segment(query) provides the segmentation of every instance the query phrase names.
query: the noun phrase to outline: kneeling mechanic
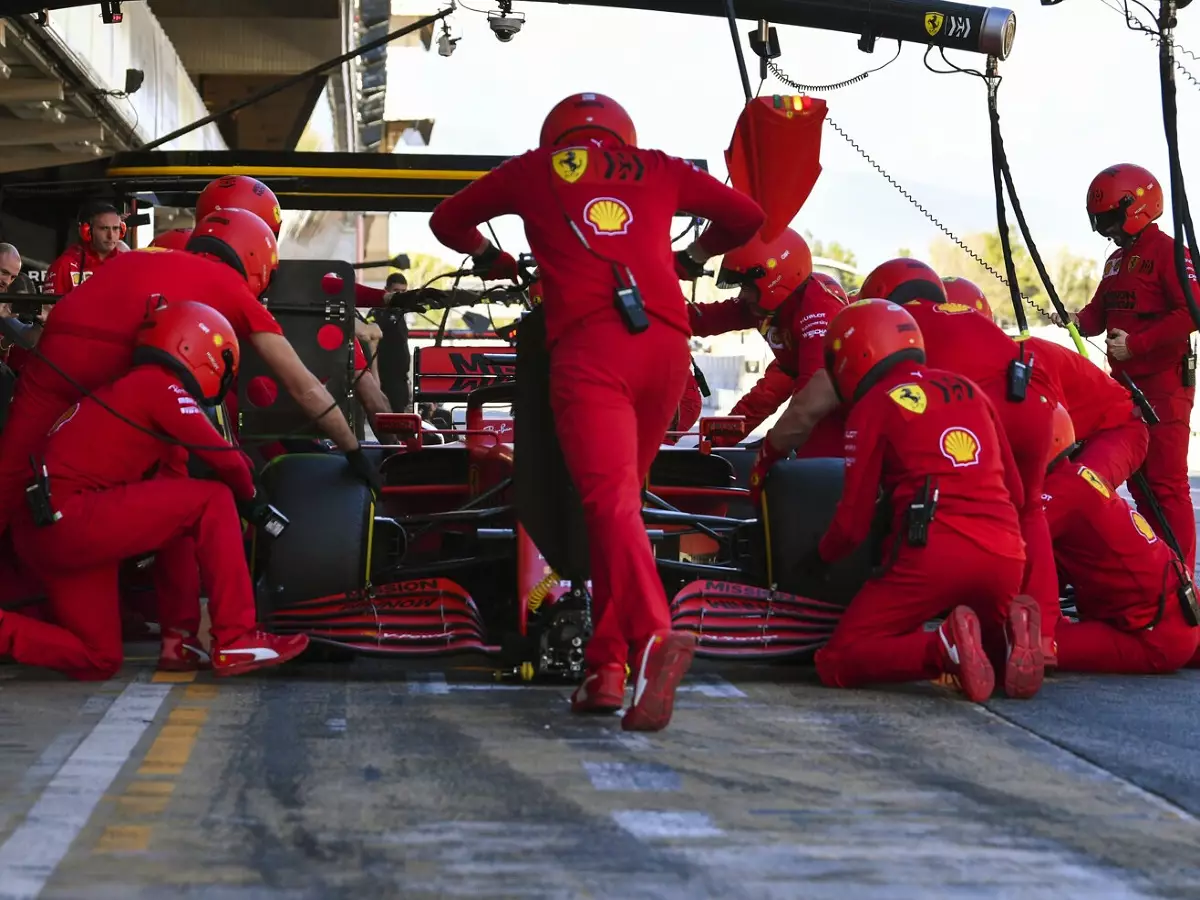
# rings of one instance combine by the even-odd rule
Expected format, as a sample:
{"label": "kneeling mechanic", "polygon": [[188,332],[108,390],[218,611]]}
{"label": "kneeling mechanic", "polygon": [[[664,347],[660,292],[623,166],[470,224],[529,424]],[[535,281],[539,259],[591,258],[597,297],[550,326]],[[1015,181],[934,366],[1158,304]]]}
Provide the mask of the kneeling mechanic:
{"label": "kneeling mechanic", "polygon": [[[200,303],[180,302],[154,309],[139,332],[131,372],[67,410],[50,431],[36,476],[27,493],[31,502],[14,516],[13,538],[17,551],[43,579],[56,626],[8,612],[0,614],[0,654],[10,654],[17,662],[56,669],[82,681],[112,678],[123,662],[118,599],[118,568],[122,559],[163,550],[158,561],[198,567],[212,617],[212,663],[216,675],[234,675],[280,664],[298,656],[308,644],[307,637],[267,635],[257,629],[253,592],[244,552],[238,505],[256,502],[252,467],[245,455],[224,442],[198,405],[218,403],[238,371],[239,346],[232,324],[216,311]],[[159,471],[170,468],[181,446],[193,451],[216,471],[221,481],[197,480]],[[176,553],[171,549],[192,542],[193,555]],[[198,603],[199,596],[175,599],[179,604]]]}
{"label": "kneeling mechanic", "polygon": [[[1020,477],[997,413],[987,395],[967,377],[925,366],[923,334],[908,310],[884,300],[865,300],[847,307],[833,319],[826,337],[827,368],[838,397],[850,407],[845,434],[845,486],[832,524],[805,564],[815,575],[862,544],[870,533],[881,486],[889,497],[893,512],[891,527],[883,546],[883,574],[868,581],[851,602],[828,644],[815,655],[818,675],[826,686],[845,687],[953,676],[968,699],[979,703],[991,697],[999,668],[1009,697],[1029,698],[1041,687],[1044,670],[1038,604],[1020,592],[1025,561],[1018,514],[1010,496],[1020,493]],[[926,632],[923,624],[949,610],[949,616],[936,631]]]}

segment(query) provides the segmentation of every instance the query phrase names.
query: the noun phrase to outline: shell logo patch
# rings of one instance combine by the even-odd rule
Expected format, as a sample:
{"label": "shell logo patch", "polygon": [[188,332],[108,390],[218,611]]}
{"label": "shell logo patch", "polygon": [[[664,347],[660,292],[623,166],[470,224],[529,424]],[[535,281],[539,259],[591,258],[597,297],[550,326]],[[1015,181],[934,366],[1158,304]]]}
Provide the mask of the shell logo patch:
{"label": "shell logo patch", "polygon": [[778,265],[778,261],[774,258],[769,258],[766,263],[766,268],[769,270],[775,269]]}
{"label": "shell logo patch", "polygon": [[1093,471],[1086,467],[1081,466],[1079,470],[1079,475],[1107,499],[1112,496],[1112,492],[1103,478]]}
{"label": "shell logo patch", "polygon": [[587,170],[589,159],[588,150],[581,148],[570,148],[554,153],[550,160],[554,171],[564,182],[572,184],[580,180]]}
{"label": "shell logo patch", "polygon": [[633,220],[633,213],[627,204],[616,198],[603,197],[594,199],[588,203],[584,210],[585,219],[599,236],[618,236],[627,234],[629,226]]}
{"label": "shell logo patch", "polygon": [[978,464],[979,460],[980,443],[978,437],[969,429],[958,427],[945,429],[940,440],[940,446],[943,456],[950,460],[955,468],[972,466]]}
{"label": "shell logo patch", "polygon": [[934,309],[938,312],[950,315],[972,312],[971,307],[963,304],[946,302],[948,303],[935,304]]}
{"label": "shell logo patch", "polygon": [[1143,516],[1131,507],[1130,512],[1132,522],[1139,533],[1150,544],[1157,542],[1158,538],[1152,528]]}
{"label": "shell logo patch", "polygon": [[213,334],[213,344],[218,347],[221,347],[224,343],[224,337],[219,333]]}
{"label": "shell logo patch", "polygon": [[924,391],[918,384],[904,384],[892,389],[888,395],[896,404],[909,411],[918,414],[923,414],[927,407],[927,397]]}

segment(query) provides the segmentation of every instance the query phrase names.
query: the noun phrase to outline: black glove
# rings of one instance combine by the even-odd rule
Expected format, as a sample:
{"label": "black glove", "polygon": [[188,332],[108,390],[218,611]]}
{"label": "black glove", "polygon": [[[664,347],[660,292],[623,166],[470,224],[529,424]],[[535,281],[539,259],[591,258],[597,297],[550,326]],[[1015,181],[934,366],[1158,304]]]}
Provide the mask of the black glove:
{"label": "black glove", "polygon": [[378,472],[360,447],[354,450],[345,453],[345,457],[353,474],[367,485],[371,490],[377,502],[382,494],[382,484]]}
{"label": "black glove", "polygon": [[800,561],[800,571],[806,577],[818,582],[824,582],[828,577],[830,566],[820,555],[818,547],[814,546]]}
{"label": "black glove", "polygon": [[690,256],[686,250],[676,251],[674,256],[676,273],[680,280],[695,281],[705,274],[705,264],[697,262]]}

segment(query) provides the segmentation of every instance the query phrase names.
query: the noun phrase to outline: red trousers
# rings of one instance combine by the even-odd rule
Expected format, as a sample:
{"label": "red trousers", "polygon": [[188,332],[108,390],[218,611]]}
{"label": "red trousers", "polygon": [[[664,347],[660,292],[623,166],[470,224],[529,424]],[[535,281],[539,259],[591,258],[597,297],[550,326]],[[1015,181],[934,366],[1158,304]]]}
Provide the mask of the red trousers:
{"label": "red trousers", "polygon": [[950,530],[938,527],[936,520],[927,545],[922,548],[903,547],[889,570],[881,578],[868,581],[850,603],[828,644],[816,653],[815,662],[819,677],[825,686],[850,688],[873,683],[893,683],[933,679],[944,672],[938,633],[924,631],[924,624],[960,604],[970,606],[979,616],[985,647],[994,664],[1002,664],[1005,651],[1004,626],[1010,600],[1019,592],[1025,561],[998,557]]}
{"label": "red trousers", "polygon": [[1151,629],[1129,632],[1101,620],[1060,623],[1057,632],[1058,666],[1060,670],[1109,674],[1166,674],[1182,668],[1192,657],[1200,640],[1200,628],[1191,627],[1183,617],[1175,594],[1172,590],[1166,597],[1163,615],[1158,624]]}
{"label": "red trousers", "polygon": [[1061,616],[1057,575],[1052,540],[1041,497],[1048,455],[1052,441],[1053,412],[1058,400],[1043,396],[1036,384],[1030,385],[1027,398],[1019,403],[1006,400],[1006,386],[1000,382],[983,386],[999,414],[1017,466],[1025,494],[1023,506],[1018,510],[1022,536],[1026,545],[1025,571],[1020,592],[1031,596],[1037,603],[1042,614],[1042,633],[1044,638],[1053,638],[1055,628]]}
{"label": "red trousers", "polygon": [[1146,423],[1140,418],[1131,418],[1128,422],[1116,427],[1100,430],[1086,439],[1082,449],[1074,459],[1078,464],[1086,466],[1099,474],[1115,487],[1119,487],[1127,481],[1132,474],[1141,468],[1146,458],[1150,438]]}
{"label": "red trousers", "polygon": [[[1196,388],[1183,388],[1178,370],[1171,370],[1157,375],[1134,379],[1161,420],[1158,424],[1149,426],[1149,444],[1142,470],[1153,493],[1179,543],[1189,571],[1195,570],[1196,542],[1195,513],[1191,498],[1188,464],[1188,450],[1191,433],[1190,422]],[[1161,529],[1143,493],[1132,482],[1129,486],[1139,511],[1159,534]]]}
{"label": "red trousers", "polygon": [[[28,458],[38,452],[49,430],[61,415],[82,397],[78,390],[39,358],[33,357],[23,367],[5,428],[0,433],[0,535],[12,524],[13,510],[24,507],[24,489],[34,475]],[[87,391],[96,390],[128,370],[132,353],[128,346],[101,339],[60,333],[47,336],[39,343],[38,350]]]}
{"label": "red trousers", "polygon": [[642,644],[655,633],[670,629],[670,611],[642,517],[642,490],[676,410],[692,366],[685,334],[656,320],[646,332],[632,336],[617,318],[572,329],[551,348],[550,397],[564,458],[582,502],[590,546],[594,633],[585,651],[588,667],[626,662],[630,645]]}
{"label": "red trousers", "polygon": [[[60,503],[61,520],[48,527],[34,528],[27,514],[16,518],[13,537],[18,551],[39,573],[45,583],[56,626],[11,613],[0,616],[0,653],[10,654],[17,662],[56,669],[80,680],[103,680],[114,676],[123,660],[119,612],[118,571],[121,559],[158,550],[169,557],[192,539],[201,580],[209,595],[214,645],[227,645],[255,628],[254,600],[237,511],[230,488],[218,482],[186,479],[160,478],[103,491],[74,494]],[[188,599],[198,605],[198,596]]]}

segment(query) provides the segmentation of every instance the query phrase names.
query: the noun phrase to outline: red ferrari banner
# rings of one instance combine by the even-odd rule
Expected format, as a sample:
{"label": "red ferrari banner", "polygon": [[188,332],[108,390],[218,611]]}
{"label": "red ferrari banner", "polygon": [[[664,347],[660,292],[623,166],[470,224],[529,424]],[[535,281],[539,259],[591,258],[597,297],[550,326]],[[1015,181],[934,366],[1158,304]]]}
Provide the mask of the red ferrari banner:
{"label": "red ferrari banner", "polygon": [[749,102],[739,118],[730,147],[725,155],[732,186],[753,198],[766,211],[766,221],[760,233],[762,240],[771,241],[788,226],[807,200],[821,172],[820,151],[822,128],[827,112],[826,101],[806,96],[776,96],[756,98]]}

